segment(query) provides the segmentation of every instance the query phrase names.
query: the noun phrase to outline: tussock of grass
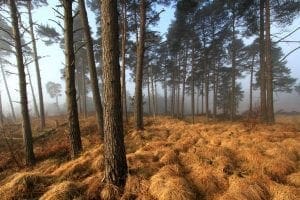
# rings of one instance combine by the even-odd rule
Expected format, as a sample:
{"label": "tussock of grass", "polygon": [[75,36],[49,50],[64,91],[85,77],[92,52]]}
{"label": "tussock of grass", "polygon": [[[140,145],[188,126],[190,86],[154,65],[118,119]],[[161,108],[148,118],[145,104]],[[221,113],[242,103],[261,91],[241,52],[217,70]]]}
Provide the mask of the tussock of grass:
{"label": "tussock of grass", "polygon": [[273,200],[299,200],[300,195],[299,186],[298,188],[294,187],[286,186],[287,185],[277,184],[275,183],[270,185],[270,189],[272,197]]}
{"label": "tussock of grass", "polygon": [[92,200],[100,199],[100,193],[104,186],[103,181],[104,174],[103,173],[99,173],[99,174],[94,175],[85,179],[82,183],[83,185],[84,190],[85,188],[85,194],[84,192],[85,199]]}
{"label": "tussock of grass", "polygon": [[76,183],[68,181],[65,181],[58,184],[52,186],[51,189],[46,192],[40,199],[41,200],[67,200],[74,199],[81,196],[81,192],[79,187],[79,183]]}
{"label": "tussock of grass", "polygon": [[179,160],[178,159],[178,152],[175,151],[171,149],[172,150],[167,151],[164,155],[164,156],[161,157],[160,162],[167,165],[172,164],[177,164]]}
{"label": "tussock of grass", "polygon": [[116,200],[120,199],[120,192],[119,188],[111,184],[106,184],[108,185],[105,185],[101,192],[101,199],[104,200]]}
{"label": "tussock of grass", "polygon": [[222,174],[218,174],[214,169],[213,167],[205,166],[201,166],[196,164],[192,166],[191,165],[188,175],[188,177],[200,193],[204,195],[208,194],[212,196],[225,190],[228,188],[228,183],[226,179],[224,178]]}
{"label": "tussock of grass", "polygon": [[196,195],[194,191],[192,189],[187,181],[187,180],[180,176],[180,170],[179,166],[175,165],[168,165],[164,167],[163,167],[158,173],[151,177],[151,183],[149,189],[150,193],[156,198],[160,200],[184,200],[189,199],[191,200],[196,199]]}
{"label": "tussock of grass", "polygon": [[62,165],[51,174],[59,177],[60,180],[73,180],[85,178],[93,173],[92,169],[90,168],[91,164],[91,158],[87,157],[80,157],[75,160]]}
{"label": "tussock of grass", "polygon": [[293,173],[287,176],[287,183],[291,185],[293,185],[297,187],[300,187],[300,172],[296,172],[294,173]]}
{"label": "tussock of grass", "polygon": [[0,187],[0,195],[1,199],[5,200],[14,199],[32,199],[36,198],[40,196],[46,191],[47,191],[48,186],[54,181],[54,177],[52,176],[47,176],[37,173],[28,173],[24,172],[26,173],[18,173],[12,176],[7,182],[7,183]]}
{"label": "tussock of grass", "polygon": [[[95,118],[89,117],[81,122],[84,151],[76,160],[69,160],[67,148],[68,144],[67,135],[63,134],[63,142],[57,145],[57,140],[66,129],[65,125],[58,126],[56,133],[36,141],[35,148],[39,162],[31,169],[32,173],[24,172],[13,174],[17,169],[9,169],[13,164],[10,160],[5,168],[0,168],[0,199],[8,200],[21,199],[48,199],[98,199],[147,200],[187,200],[192,199],[223,200],[299,200],[299,179],[300,137],[298,131],[290,125],[282,124],[276,124],[271,126],[259,124],[250,129],[241,123],[221,122],[200,122],[193,125],[186,122],[173,119],[169,117],[145,118],[145,131],[134,131],[132,118],[126,128],[125,140],[129,170],[127,182],[125,188],[120,192],[118,188],[104,184],[104,171],[103,144],[98,144],[100,140],[96,128]],[[2,152],[0,144],[0,158],[8,156],[7,152]]]}
{"label": "tussock of grass", "polygon": [[278,157],[280,158],[273,159],[268,162],[265,163],[264,170],[265,174],[267,174],[273,180],[277,182],[284,182],[286,178],[286,176],[294,171],[296,167],[296,164],[285,157]]}
{"label": "tussock of grass", "polygon": [[269,200],[271,196],[269,190],[266,183],[259,178],[242,178],[234,176],[234,177],[230,178],[229,182],[230,184],[228,191],[219,199],[221,200]]}

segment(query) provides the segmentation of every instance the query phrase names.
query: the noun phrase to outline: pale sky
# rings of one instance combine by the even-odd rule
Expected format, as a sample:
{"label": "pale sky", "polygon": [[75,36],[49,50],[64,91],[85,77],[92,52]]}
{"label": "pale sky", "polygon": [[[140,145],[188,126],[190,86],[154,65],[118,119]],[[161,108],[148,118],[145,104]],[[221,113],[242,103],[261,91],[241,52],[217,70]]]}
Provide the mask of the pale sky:
{"label": "pale sky", "polygon": [[[49,46],[45,46],[41,40],[38,40],[38,52],[39,56],[49,56],[40,60],[40,66],[44,98],[45,102],[50,103],[54,102],[55,100],[50,98],[46,90],[45,84],[49,81],[58,82],[62,84],[63,92],[65,87],[64,80],[60,79],[61,75],[60,71],[63,67],[64,57],[63,50],[59,48],[58,44]],[[55,12],[49,7],[44,7],[33,11],[33,18],[37,23],[48,24],[55,27],[59,30],[58,26],[53,22],[49,21],[49,19],[55,19]],[[171,21],[174,17],[174,8],[165,8],[166,11],[161,14],[161,19],[157,27],[152,28],[158,31],[162,34],[166,32]],[[287,59],[287,66],[291,69],[293,77],[300,79],[299,59],[300,55],[300,49],[292,54]],[[18,88],[18,79],[13,75],[8,77],[9,86],[13,101],[19,101]],[[299,110],[299,103],[290,102],[292,96],[286,94],[282,97],[277,97],[275,94],[275,102],[282,102],[290,109]],[[280,33],[277,37],[281,37],[285,35],[290,31],[294,30],[300,23],[300,17],[289,27],[285,27],[284,30],[273,26],[271,31],[274,33]],[[3,85],[2,76],[0,77],[0,86],[4,110],[10,112],[8,105],[7,95]],[[300,45],[300,43],[281,43],[280,46],[282,47],[285,54]],[[93,13],[89,12],[89,21],[94,33],[96,27]],[[30,69],[33,81],[36,87],[36,76],[34,66],[32,63]],[[287,39],[289,40],[300,40],[300,30]],[[28,92],[29,106],[32,107],[32,97],[30,89],[28,87]],[[245,101],[245,105],[249,97],[246,90],[245,94]],[[133,90],[133,83],[128,83],[129,89]],[[60,104],[64,104],[64,97],[60,97]],[[53,7],[57,1],[50,1]],[[22,21],[28,19],[23,15]],[[35,88],[36,97],[38,98],[37,92],[37,88]],[[14,103],[16,107],[18,107],[18,103]],[[157,7],[157,9],[161,9],[161,7]],[[130,91],[132,95],[134,91]],[[245,88],[247,90],[248,84]],[[15,60],[14,56],[12,60]]]}

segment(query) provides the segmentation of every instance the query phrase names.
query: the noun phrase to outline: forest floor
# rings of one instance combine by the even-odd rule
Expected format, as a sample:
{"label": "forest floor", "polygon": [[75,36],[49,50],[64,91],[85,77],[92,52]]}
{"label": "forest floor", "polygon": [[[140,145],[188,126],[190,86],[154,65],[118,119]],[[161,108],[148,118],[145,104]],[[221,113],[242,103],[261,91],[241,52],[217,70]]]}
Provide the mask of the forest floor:
{"label": "forest floor", "polygon": [[132,120],[125,128],[125,139],[129,172],[125,189],[121,198],[119,191],[112,186],[106,186],[103,182],[104,173],[103,152],[103,145],[98,136],[95,117],[81,119],[81,128],[84,151],[80,157],[71,161],[69,155],[68,131],[65,117],[53,117],[48,119],[47,129],[42,132],[38,130],[38,121],[33,121],[34,143],[35,153],[38,161],[36,166],[32,168],[23,168],[22,153],[22,138],[19,125],[8,125],[4,126],[5,134],[0,134],[0,199],[42,199],[46,200],[89,199],[131,199],[150,200],[154,199],[163,200],[194,200],[198,199],[215,200],[300,200],[300,116],[277,116],[277,123],[271,126],[259,124],[255,122],[219,122],[207,121],[197,116],[195,124],[191,124],[188,119],[184,121],[161,116],[155,118],[145,117],[145,131],[134,131]]}

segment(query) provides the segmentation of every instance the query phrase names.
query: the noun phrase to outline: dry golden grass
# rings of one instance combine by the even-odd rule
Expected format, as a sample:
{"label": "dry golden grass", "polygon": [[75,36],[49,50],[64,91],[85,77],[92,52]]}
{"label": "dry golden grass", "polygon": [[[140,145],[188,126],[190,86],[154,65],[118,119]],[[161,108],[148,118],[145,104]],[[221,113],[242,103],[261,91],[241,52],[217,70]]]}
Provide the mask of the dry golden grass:
{"label": "dry golden grass", "polygon": [[[145,118],[145,131],[134,131],[133,122],[132,118],[126,128],[125,139],[129,172],[127,182],[123,191],[111,185],[104,185],[104,168],[103,147],[96,130],[95,118],[91,117],[81,120],[84,151],[81,156],[74,160],[69,160],[68,151],[69,146],[64,124],[59,124],[55,133],[36,141],[35,148],[38,159],[37,165],[31,169],[21,169],[11,168],[14,164],[10,158],[0,162],[0,199],[8,200],[21,199],[83,199],[91,200],[104,199],[111,200],[115,199],[130,200],[187,200],[191,199],[216,200],[298,200],[300,185],[300,136],[298,126],[293,122],[300,122],[300,117],[288,117],[280,116],[280,123],[271,126],[260,124],[254,126],[239,122],[209,122],[196,117],[197,124],[193,124],[168,117]],[[6,157],[10,154],[0,146],[1,154]],[[62,142],[57,142],[60,137]]]}
{"label": "dry golden grass", "polygon": [[195,193],[190,186],[188,181],[182,177],[181,173],[180,172],[180,167],[177,165],[167,165],[160,169],[158,173],[151,177],[151,183],[149,189],[150,193],[156,198],[162,200],[175,200],[173,199],[181,200],[192,199],[190,200],[196,199],[196,195]]}
{"label": "dry golden grass", "polygon": [[269,200],[271,196],[267,184],[260,178],[248,177],[250,178],[243,178],[235,176],[229,178],[229,180],[230,186],[228,190],[220,199],[221,200]]}
{"label": "dry golden grass", "polygon": [[0,195],[1,199],[5,200],[14,199],[33,199],[40,196],[42,194],[47,191],[48,187],[49,186],[54,182],[54,178],[53,176],[38,174],[40,173],[29,173],[23,172],[25,173],[17,173],[10,177],[4,185],[1,185],[0,190]]}
{"label": "dry golden grass", "polygon": [[49,190],[44,194],[41,196],[40,200],[67,200],[74,199],[77,197],[81,196],[81,192],[79,187],[79,183],[74,183],[69,181],[65,181],[58,184],[53,185],[50,190]]}

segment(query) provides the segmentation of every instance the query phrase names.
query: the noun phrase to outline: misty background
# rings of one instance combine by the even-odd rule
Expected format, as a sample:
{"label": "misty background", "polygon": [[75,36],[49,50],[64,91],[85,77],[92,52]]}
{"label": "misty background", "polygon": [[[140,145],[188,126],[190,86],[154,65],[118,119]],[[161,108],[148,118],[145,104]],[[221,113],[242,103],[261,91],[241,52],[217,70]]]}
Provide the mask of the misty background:
{"label": "misty background", "polygon": [[[64,69],[64,54],[58,43],[47,47],[37,34],[38,55],[44,58],[39,60],[42,82],[45,105],[45,110],[47,115],[63,114],[66,110],[65,101],[65,82],[62,78],[61,69]],[[281,110],[288,112],[296,111],[300,113],[300,95],[294,91],[291,93],[274,93],[274,98],[275,112]],[[33,10],[33,20],[39,24],[48,24],[55,27],[58,31],[62,32],[57,25],[49,20],[57,20],[55,12],[48,8],[55,7],[54,1],[50,1],[48,7],[43,7]],[[163,35],[167,32],[169,25],[174,18],[174,8],[157,6],[156,10],[166,10],[160,14],[160,20],[157,26],[151,28],[159,32]],[[19,104],[18,77],[14,74],[9,74],[6,76],[17,116],[20,114]],[[296,79],[298,84],[300,80],[300,68],[299,64],[300,50],[293,53],[286,58],[287,63],[287,67],[291,69],[291,76]],[[272,24],[271,34],[273,39],[280,38],[299,27],[300,21],[299,16],[290,27],[280,27]],[[249,107],[249,76],[246,73],[242,79],[236,81],[242,83],[242,87],[244,91],[244,97],[239,106],[239,113],[246,111]],[[50,81],[62,84],[62,96],[58,98],[59,106],[59,110],[55,104],[55,98],[51,98],[46,89],[46,84]],[[299,30],[289,37],[289,40],[299,42],[291,43],[280,43],[279,45],[282,49],[285,55],[300,45],[300,30]],[[3,110],[6,116],[10,116],[10,109],[7,95],[5,89],[2,76],[0,76],[0,90],[2,98]],[[134,83],[130,76],[131,72],[127,69],[127,86],[128,104],[129,112],[133,111],[131,98],[134,93]],[[164,106],[163,93],[160,84],[157,84],[158,95],[157,99],[158,105],[158,112],[164,112]],[[34,87],[34,91],[37,98],[37,92],[36,73],[34,67],[34,63],[29,65],[31,77]],[[93,33],[96,33],[97,26],[94,13],[88,10],[88,14],[89,20]],[[28,84],[28,102],[31,115],[34,115],[32,94]],[[93,106],[92,95],[90,91],[87,97],[87,105],[88,111],[93,111]],[[254,90],[253,103],[254,107],[259,106],[259,90]],[[144,111],[149,113],[147,92],[144,87]],[[190,107],[190,98],[187,94],[185,102],[185,113],[189,114],[191,110]],[[196,111],[201,112],[201,96],[198,102],[195,103]],[[11,71],[16,71],[18,70],[6,65],[4,69]],[[12,63],[16,63],[14,55],[9,58]],[[27,27],[27,18],[23,16],[22,20]],[[245,43],[252,40],[250,38],[245,38]],[[197,101],[197,94],[195,98]],[[212,100],[212,96],[209,98]]]}

